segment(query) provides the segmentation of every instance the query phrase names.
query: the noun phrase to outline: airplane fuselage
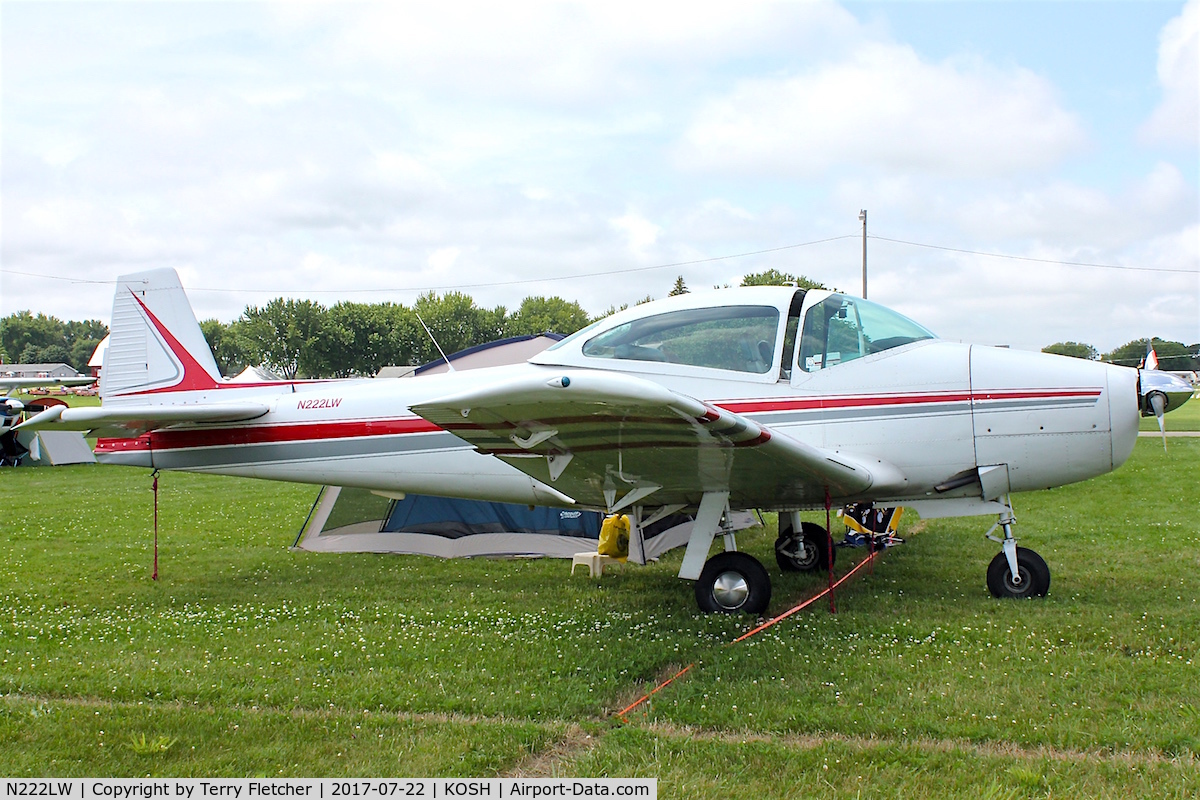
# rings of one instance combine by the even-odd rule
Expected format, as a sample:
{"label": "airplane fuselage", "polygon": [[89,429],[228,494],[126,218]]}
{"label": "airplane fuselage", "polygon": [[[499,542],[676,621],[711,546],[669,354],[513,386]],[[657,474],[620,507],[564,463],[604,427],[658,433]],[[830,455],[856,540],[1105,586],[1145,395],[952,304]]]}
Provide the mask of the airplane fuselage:
{"label": "airplane fuselage", "polygon": [[[954,476],[988,465],[1006,465],[1008,491],[1024,491],[1079,481],[1115,469],[1130,455],[1136,436],[1139,413],[1135,370],[1047,355],[931,340],[877,353],[813,374],[796,371],[793,378],[755,381],[665,374],[655,362],[637,361],[621,365],[644,379],[754,420],[770,430],[824,450],[891,463],[903,473],[904,482],[882,495],[868,491],[869,499],[890,504],[962,495],[953,489],[938,491]],[[192,425],[155,431],[137,439],[102,439],[96,454],[102,462],[320,484],[353,486],[387,492],[445,495],[538,504],[564,504],[551,482],[539,481],[410,411],[412,406],[521,372],[551,378],[579,364],[527,364],[405,379],[342,381],[222,388],[188,394],[196,404],[251,399],[268,404],[269,412],[253,421],[215,425]],[[751,507],[796,507],[795,498],[752,498],[752,487],[743,488]]]}

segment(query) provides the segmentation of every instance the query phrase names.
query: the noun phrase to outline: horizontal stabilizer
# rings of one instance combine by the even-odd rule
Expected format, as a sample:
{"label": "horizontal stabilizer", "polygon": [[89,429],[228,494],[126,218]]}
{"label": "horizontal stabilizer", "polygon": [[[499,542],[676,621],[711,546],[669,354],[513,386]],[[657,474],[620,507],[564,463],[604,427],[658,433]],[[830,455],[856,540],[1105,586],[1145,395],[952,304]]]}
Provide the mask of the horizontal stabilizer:
{"label": "horizontal stabilizer", "polygon": [[243,421],[253,419],[267,413],[269,407],[261,403],[242,402],[234,403],[193,404],[172,406],[158,405],[71,408],[60,406],[49,408],[17,426],[18,430],[68,430],[98,432],[103,436],[118,438],[130,438],[158,428],[185,423],[209,423]]}
{"label": "horizontal stabilizer", "polygon": [[58,386],[85,386],[96,382],[97,378],[86,376],[78,377],[37,377],[33,378],[25,377],[0,377],[0,390]]}

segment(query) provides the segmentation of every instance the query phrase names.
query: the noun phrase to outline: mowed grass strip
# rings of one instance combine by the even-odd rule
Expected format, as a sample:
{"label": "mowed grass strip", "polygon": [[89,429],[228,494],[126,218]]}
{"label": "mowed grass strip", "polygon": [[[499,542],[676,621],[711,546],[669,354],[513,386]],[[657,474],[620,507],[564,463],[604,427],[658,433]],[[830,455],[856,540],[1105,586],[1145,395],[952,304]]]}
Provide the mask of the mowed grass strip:
{"label": "mowed grass strip", "polygon": [[[564,726],[583,725],[596,734],[588,747],[568,749],[548,765],[557,774],[653,775],[657,770],[662,796],[722,796],[740,774],[767,797],[829,792],[824,765],[798,742],[828,738],[850,758],[840,790],[876,797],[906,785],[916,797],[968,791],[983,796],[1023,796],[1043,790],[1036,751],[1131,754],[1136,769],[1153,768],[1163,781],[1138,784],[1111,760],[1066,758],[1070,775],[1050,787],[1086,796],[1156,785],[1165,797],[1194,785],[1200,725],[1197,667],[1200,442],[1143,440],[1119,472],[1076,486],[1017,496],[1018,537],[1047,557],[1055,576],[1044,601],[1000,602],[988,596],[982,574],[998,547],[981,537],[991,519],[936,520],[837,594],[838,615],[819,604],[739,646],[726,645],[751,624],[746,618],[698,615],[688,585],[674,577],[681,554],[596,579],[570,575],[565,561],[438,560],[419,557],[312,554],[287,551],[316,493],[309,487],[186,474],[160,475],[160,582],[150,581],[152,526],[149,472],[102,466],[6,470],[0,482],[0,690],[9,696],[3,738],[26,746],[0,749],[0,772],[8,774],[373,775],[417,774],[502,774],[556,748]],[[777,613],[825,584],[822,575],[779,575],[772,563],[773,526],[738,539],[772,569]],[[694,662],[698,667],[662,693],[626,728],[610,717],[673,666]],[[117,759],[98,743],[117,725],[127,744],[178,740],[160,755],[132,745]],[[214,716],[258,733],[232,760]],[[353,728],[363,721],[393,727],[368,746]],[[968,743],[973,749],[908,746],[908,741]]]}
{"label": "mowed grass strip", "polygon": [[278,777],[381,775],[398,776],[459,776],[494,775],[561,739],[565,726],[518,721],[468,719],[443,714],[417,718],[336,708],[310,711],[230,706],[210,707],[162,703],[118,703],[90,700],[53,700],[8,696],[0,699],[0,741],[5,742],[4,775],[209,777],[214,776]]}
{"label": "mowed grass strip", "polygon": [[603,774],[657,778],[660,798],[721,798],[736,797],[777,798],[937,798],[941,800],[1015,800],[1019,798],[1194,798],[1200,791],[1200,771],[1195,760],[1164,760],[1092,753],[1021,752],[1002,748],[980,748],[965,742],[911,741],[751,735],[718,737],[688,730],[669,731],[628,728],[607,735],[582,757],[565,768],[561,774],[585,776]]}

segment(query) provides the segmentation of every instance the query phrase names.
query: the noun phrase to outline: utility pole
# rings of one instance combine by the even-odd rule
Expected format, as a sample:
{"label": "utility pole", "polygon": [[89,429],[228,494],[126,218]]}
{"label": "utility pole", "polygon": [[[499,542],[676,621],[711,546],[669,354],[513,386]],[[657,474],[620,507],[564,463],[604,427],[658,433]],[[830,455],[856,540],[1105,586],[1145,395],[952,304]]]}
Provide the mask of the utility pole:
{"label": "utility pole", "polygon": [[862,295],[863,299],[867,299],[867,209],[860,210],[859,219],[862,223]]}

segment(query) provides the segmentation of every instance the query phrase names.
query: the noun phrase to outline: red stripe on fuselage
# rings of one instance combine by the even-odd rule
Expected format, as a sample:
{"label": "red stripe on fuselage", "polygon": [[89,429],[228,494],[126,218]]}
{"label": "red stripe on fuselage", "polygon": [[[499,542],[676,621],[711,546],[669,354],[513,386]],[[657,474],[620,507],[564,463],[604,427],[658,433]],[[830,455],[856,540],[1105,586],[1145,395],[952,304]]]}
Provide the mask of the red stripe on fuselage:
{"label": "red stripe on fuselage", "polygon": [[[146,449],[153,443],[153,449],[180,449],[184,448],[279,443],[315,440],[428,433],[444,430],[501,430],[514,427],[510,422],[487,425],[464,423],[450,424],[444,428],[420,418],[388,419],[270,425],[256,425],[234,428],[157,431],[135,440],[102,439],[97,442],[97,453]],[[977,393],[958,392],[903,395],[832,397],[724,401],[711,405],[734,413],[754,413],[863,407],[912,406],[941,403],[1017,399],[1098,398],[1103,391],[1097,389],[1080,390],[1000,390]],[[544,420],[545,424],[567,424],[597,421],[597,417],[586,416]],[[770,439],[770,431],[763,430],[758,437],[738,445],[759,444]],[[670,417],[629,418],[644,423],[670,423]]]}
{"label": "red stripe on fuselage", "polygon": [[[438,432],[441,428],[421,418],[391,419],[251,426],[235,428],[155,431],[136,440],[99,439],[97,443],[97,452],[107,452],[143,449],[161,450],[206,447],[285,443],[322,440]],[[144,445],[116,447],[113,443],[134,441],[140,443],[144,441]]]}

